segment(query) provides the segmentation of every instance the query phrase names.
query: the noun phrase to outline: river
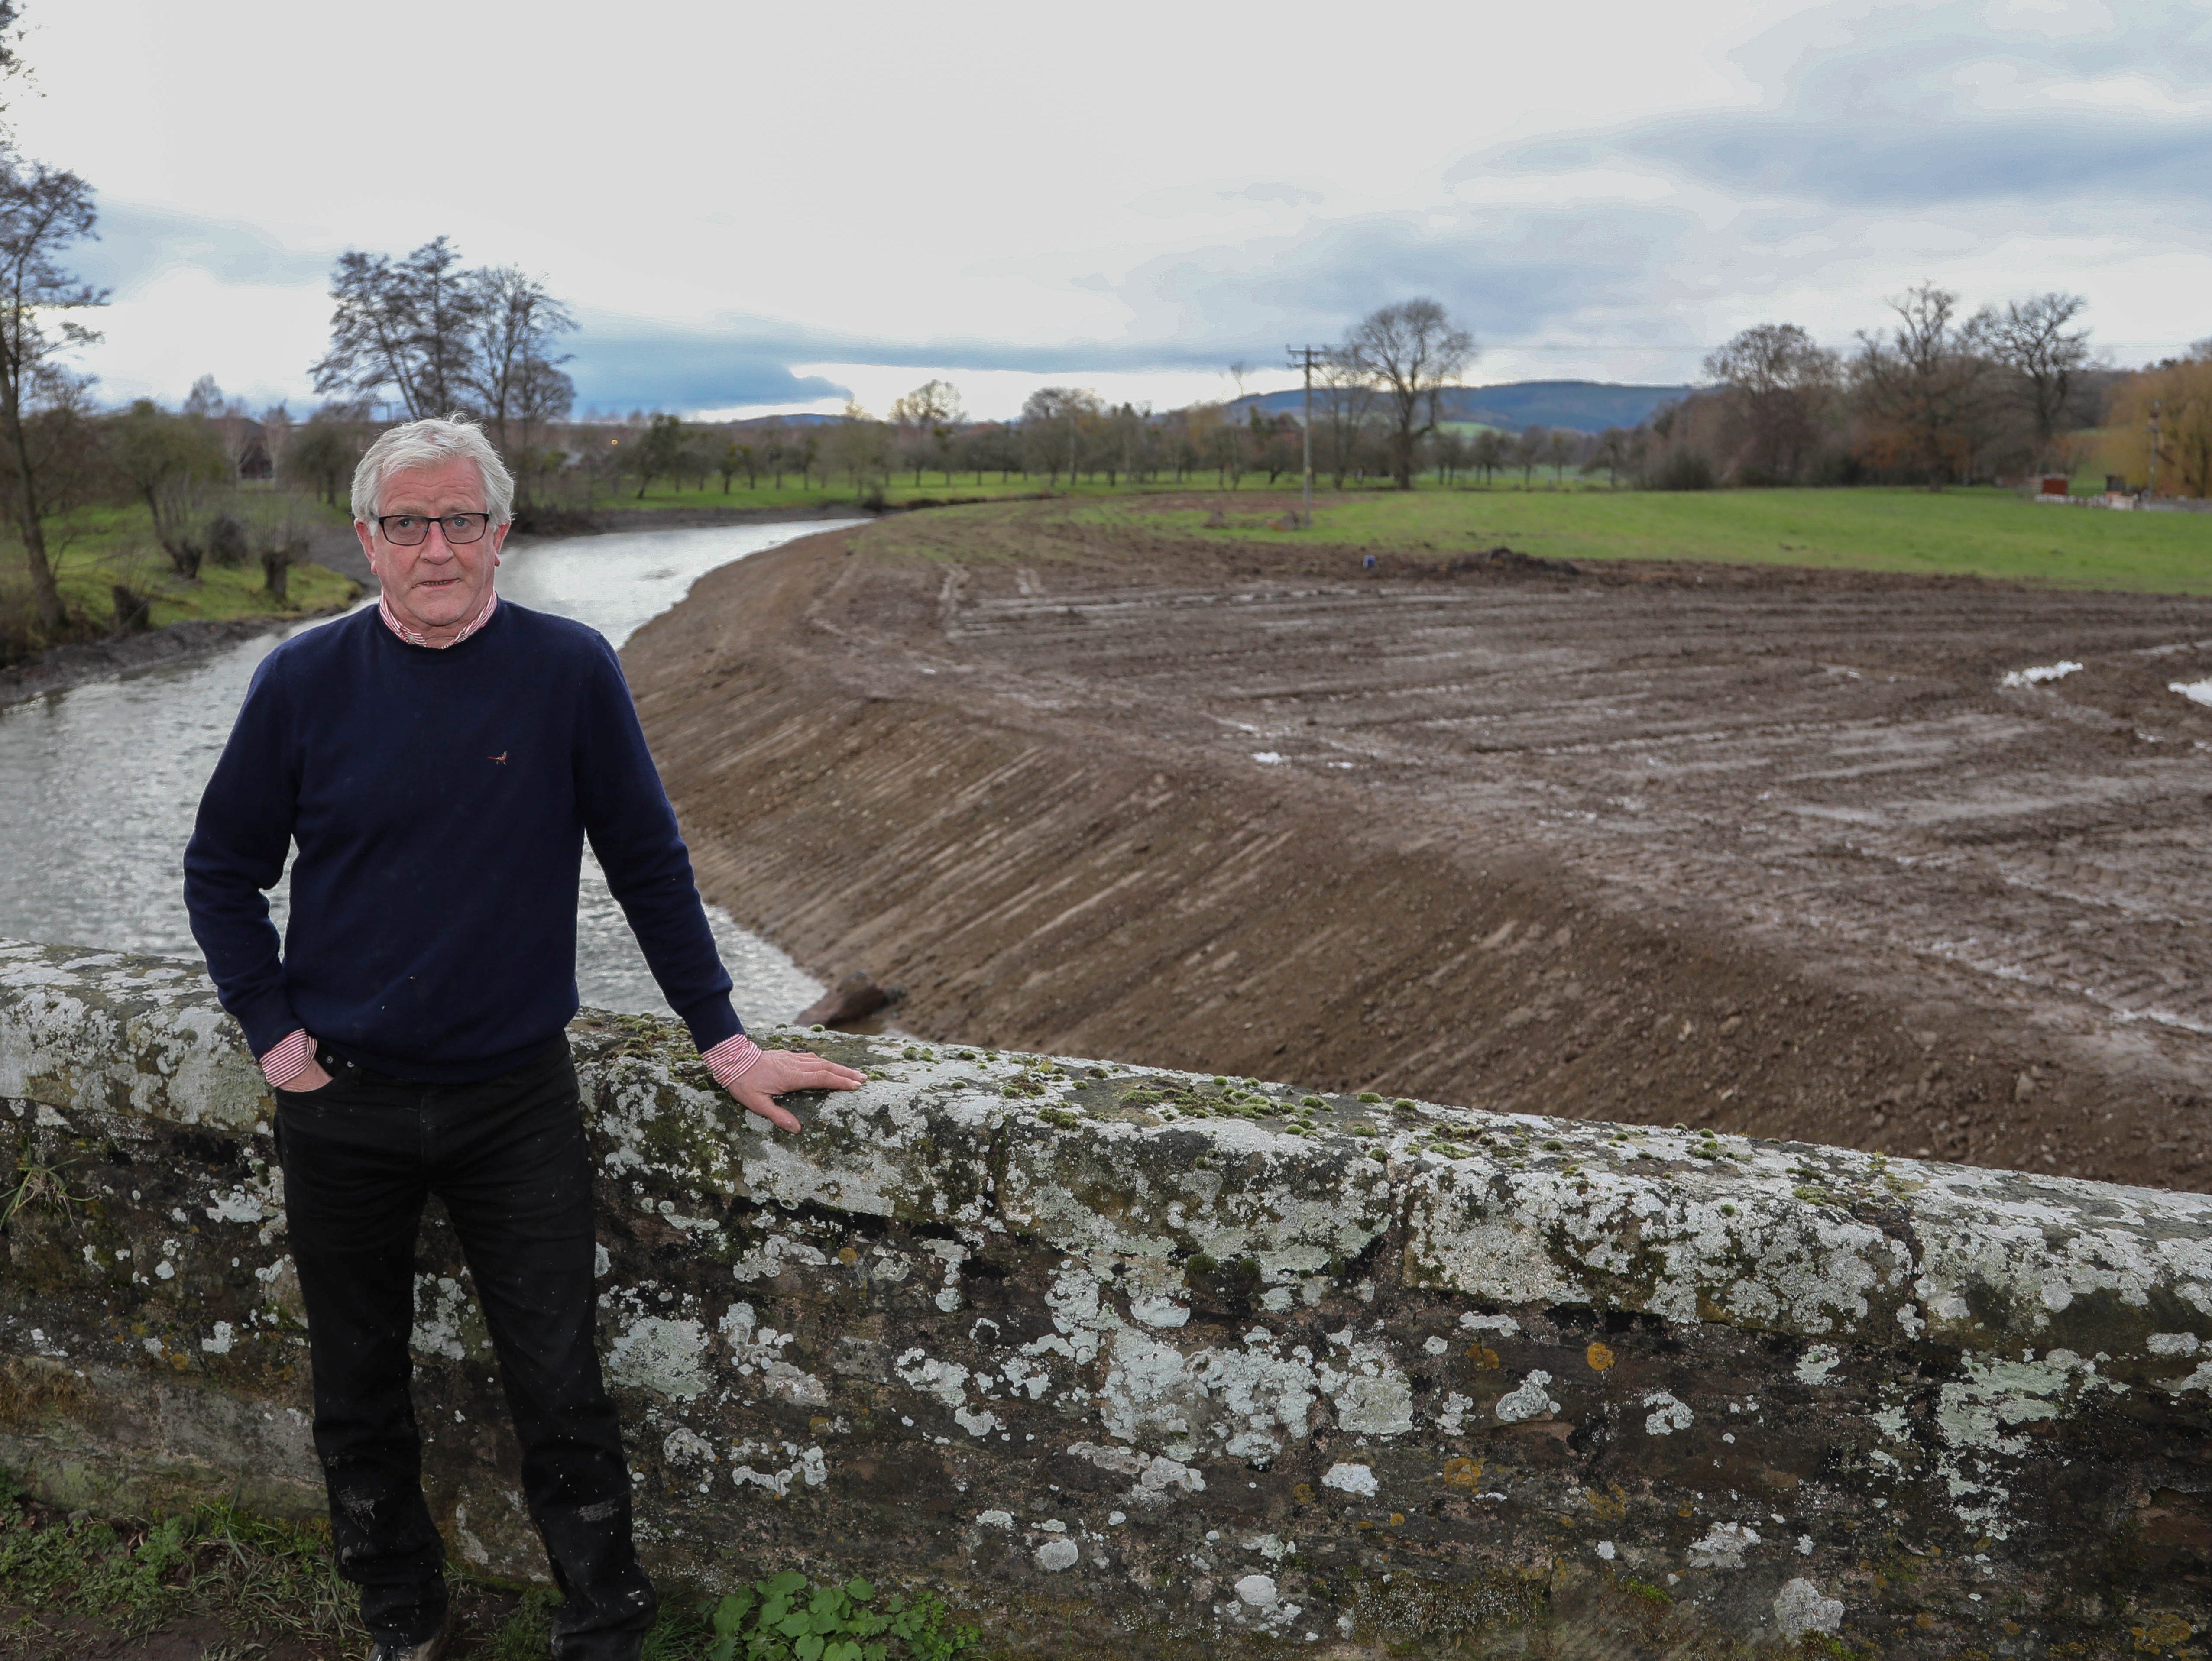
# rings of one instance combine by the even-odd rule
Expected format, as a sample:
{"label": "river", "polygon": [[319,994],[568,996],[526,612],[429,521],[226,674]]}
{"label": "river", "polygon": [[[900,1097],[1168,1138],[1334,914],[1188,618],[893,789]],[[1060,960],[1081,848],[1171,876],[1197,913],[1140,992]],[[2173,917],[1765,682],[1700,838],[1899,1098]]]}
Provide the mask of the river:
{"label": "river", "polygon": [[[0,708],[0,936],[198,958],[182,901],[180,861],[200,797],[257,664],[283,638],[324,624],[319,619],[201,657]],[[501,597],[588,623],[619,647],[643,624],[679,601],[699,576],[731,561],[832,526],[820,520],[606,535],[520,544],[505,556],[497,580]],[[587,845],[580,898],[576,979],[585,1005],[629,1013],[669,1013]],[[823,989],[774,946],[739,928],[718,906],[707,908],[743,1019],[786,1021]],[[289,875],[270,892],[272,913],[282,928],[288,908]]]}

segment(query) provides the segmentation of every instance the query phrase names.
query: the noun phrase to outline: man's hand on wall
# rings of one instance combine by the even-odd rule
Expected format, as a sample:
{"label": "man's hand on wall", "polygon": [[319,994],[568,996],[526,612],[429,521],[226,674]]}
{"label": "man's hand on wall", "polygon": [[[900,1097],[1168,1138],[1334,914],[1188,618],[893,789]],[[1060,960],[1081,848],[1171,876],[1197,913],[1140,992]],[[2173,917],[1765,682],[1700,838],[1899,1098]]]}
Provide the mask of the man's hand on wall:
{"label": "man's hand on wall", "polygon": [[784,1130],[797,1131],[800,1127],[798,1120],[772,1098],[799,1090],[851,1090],[866,1082],[865,1074],[809,1052],[767,1050],[731,1086],[731,1093],[740,1104]]}

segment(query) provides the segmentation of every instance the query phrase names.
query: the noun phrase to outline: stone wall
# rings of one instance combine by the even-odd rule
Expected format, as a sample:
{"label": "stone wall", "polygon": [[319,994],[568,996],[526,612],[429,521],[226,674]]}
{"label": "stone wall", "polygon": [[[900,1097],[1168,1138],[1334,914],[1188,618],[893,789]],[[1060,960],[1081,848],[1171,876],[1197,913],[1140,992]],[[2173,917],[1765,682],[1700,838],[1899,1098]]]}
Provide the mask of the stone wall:
{"label": "stone wall", "polygon": [[[777,1033],[870,1069],[866,1090],[799,1106],[801,1136],[765,1135],[719,1095],[672,1025],[587,1013],[572,1029],[600,1166],[603,1347],[625,1409],[647,1550],[666,1580],[709,1591],[781,1567],[938,1587],[1012,1655],[1851,1653],[1926,1657],[2197,1653],[2211,1622],[2212,1199],[1659,1129],[1475,1114],[1152,1070],[829,1035]],[[8,1268],[0,1306],[0,1463],[53,1500],[141,1510],[234,1491],[268,1512],[317,1513],[301,1326],[259,1075],[195,964],[46,946],[0,944],[0,1165]],[[447,1227],[426,1227],[414,1339],[434,1506],[456,1556],[492,1574],[539,1576],[485,1336]]]}

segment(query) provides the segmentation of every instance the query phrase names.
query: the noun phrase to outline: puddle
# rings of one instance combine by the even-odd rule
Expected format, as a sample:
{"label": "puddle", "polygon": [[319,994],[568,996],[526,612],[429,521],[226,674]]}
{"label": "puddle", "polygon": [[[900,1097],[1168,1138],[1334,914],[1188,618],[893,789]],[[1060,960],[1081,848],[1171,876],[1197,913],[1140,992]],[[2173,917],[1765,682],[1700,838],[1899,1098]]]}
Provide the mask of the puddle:
{"label": "puddle", "polygon": [[2212,678],[2190,683],[2175,682],[2168,684],[2168,690],[2203,706],[2212,707]]}
{"label": "puddle", "polygon": [[1277,764],[1282,762],[1285,758],[1279,752],[1270,751],[1252,752],[1252,757],[1255,761],[1264,764]]}
{"label": "puddle", "polygon": [[2058,680],[2085,667],[2081,662],[2063,660],[2055,664],[2032,667],[2007,672],[2001,678],[2001,687],[2016,688]]}

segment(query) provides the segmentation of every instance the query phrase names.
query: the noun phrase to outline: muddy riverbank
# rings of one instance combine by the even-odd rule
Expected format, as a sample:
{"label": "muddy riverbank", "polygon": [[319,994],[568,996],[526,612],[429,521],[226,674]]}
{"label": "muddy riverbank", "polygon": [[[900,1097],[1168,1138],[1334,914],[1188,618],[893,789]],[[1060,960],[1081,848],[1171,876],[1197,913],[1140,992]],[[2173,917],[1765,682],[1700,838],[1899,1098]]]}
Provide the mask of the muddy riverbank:
{"label": "muddy riverbank", "polygon": [[295,626],[304,621],[343,611],[355,603],[349,599],[343,605],[271,615],[214,620],[185,620],[146,632],[54,648],[21,663],[0,668],[0,706],[198,657],[243,641]]}
{"label": "muddy riverbank", "polygon": [[[2212,672],[2212,602],[1826,572],[1638,564],[1576,574],[1388,556],[1368,570],[1358,551],[1129,537],[1050,504],[908,517],[807,538],[714,575],[630,643],[625,660],[709,897],[824,975],[858,967],[908,988],[901,1024],[915,1032],[1528,1110],[1704,1126],[2160,1185],[2198,1187],[2212,990],[2201,824],[2212,775],[2212,713],[2164,689]],[[2061,680],[2005,684],[2007,673],[2066,660],[2087,666]]]}
{"label": "muddy riverbank", "polygon": [[[146,632],[57,647],[19,664],[0,666],[0,705],[204,655],[258,635],[282,630],[329,611],[307,611],[231,619],[185,621]],[[865,509],[823,506],[819,508],[664,509],[599,508],[510,540],[517,552],[536,541],[605,534],[866,517]],[[324,526],[315,534],[312,561],[352,581],[372,594],[379,586],[350,526]]]}

